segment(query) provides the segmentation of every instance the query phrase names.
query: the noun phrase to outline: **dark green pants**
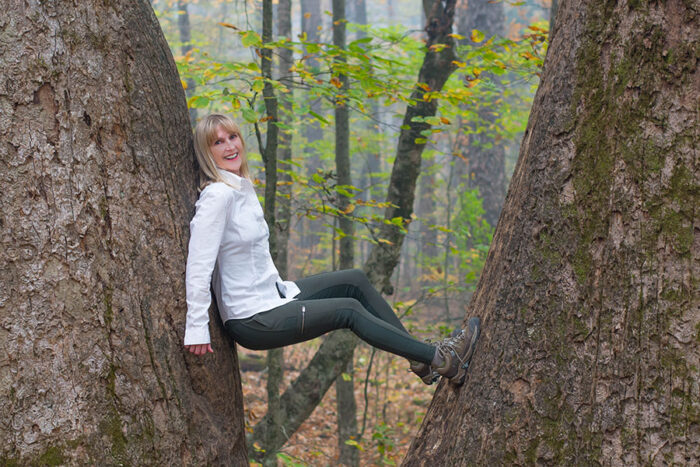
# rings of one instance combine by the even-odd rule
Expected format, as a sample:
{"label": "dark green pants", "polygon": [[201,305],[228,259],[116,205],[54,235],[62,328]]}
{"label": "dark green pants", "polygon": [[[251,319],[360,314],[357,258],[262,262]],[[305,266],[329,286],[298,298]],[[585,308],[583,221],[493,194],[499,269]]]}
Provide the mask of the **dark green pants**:
{"label": "dark green pants", "polygon": [[295,281],[301,291],[296,300],[245,319],[226,321],[225,326],[227,332],[242,346],[254,350],[266,350],[301,342],[315,338],[336,329],[350,329],[361,339],[375,347],[414,360],[430,364],[435,352],[435,347],[412,338],[394,313],[391,307],[370,283],[363,271],[354,269],[321,274]]}

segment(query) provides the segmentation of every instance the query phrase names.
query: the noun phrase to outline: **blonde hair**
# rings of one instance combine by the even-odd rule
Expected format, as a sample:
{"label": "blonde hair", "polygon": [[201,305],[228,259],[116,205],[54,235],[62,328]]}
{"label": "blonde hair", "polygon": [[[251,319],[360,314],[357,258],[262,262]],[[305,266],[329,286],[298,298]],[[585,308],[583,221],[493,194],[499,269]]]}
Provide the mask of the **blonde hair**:
{"label": "blonde hair", "polygon": [[242,157],[240,169],[240,176],[244,178],[250,179],[246,153],[246,148],[245,141],[238,126],[229,116],[221,114],[210,114],[199,121],[194,130],[194,147],[196,156],[200,170],[200,189],[202,189],[211,183],[218,182],[226,183],[218,170],[213,158],[210,147],[217,138],[217,129],[221,127],[230,134],[235,134],[240,138],[242,150],[238,157]]}

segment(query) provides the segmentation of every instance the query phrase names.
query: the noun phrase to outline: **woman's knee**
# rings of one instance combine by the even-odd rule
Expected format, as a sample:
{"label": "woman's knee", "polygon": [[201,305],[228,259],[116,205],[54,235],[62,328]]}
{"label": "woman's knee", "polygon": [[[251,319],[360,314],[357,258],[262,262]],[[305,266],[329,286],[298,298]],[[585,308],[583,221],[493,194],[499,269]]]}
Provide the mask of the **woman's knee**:
{"label": "woman's knee", "polygon": [[337,310],[337,315],[340,319],[342,326],[340,327],[351,328],[354,324],[358,322],[359,317],[366,313],[368,313],[359,301],[353,298],[344,298]]}
{"label": "woman's knee", "polygon": [[357,286],[363,286],[369,284],[369,280],[363,270],[359,269],[350,269],[346,270],[346,274],[350,283]]}

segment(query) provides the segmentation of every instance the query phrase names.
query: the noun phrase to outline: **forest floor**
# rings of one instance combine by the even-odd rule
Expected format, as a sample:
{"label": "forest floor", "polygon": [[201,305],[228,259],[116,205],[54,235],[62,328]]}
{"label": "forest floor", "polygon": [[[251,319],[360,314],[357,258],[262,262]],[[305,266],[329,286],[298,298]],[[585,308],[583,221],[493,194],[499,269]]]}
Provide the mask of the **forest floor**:
{"label": "forest floor", "polygon": [[[399,465],[424,417],[436,386],[426,386],[409,370],[407,360],[381,351],[373,352],[369,346],[362,344],[355,350],[354,379],[358,429],[366,427],[357,441],[361,466]],[[336,425],[336,391],[332,386],[313,413],[285,445],[279,458],[279,465],[337,466],[338,452]],[[246,427],[254,426],[267,411],[265,352],[250,351],[239,346],[238,351],[241,358],[253,364],[241,365]],[[284,374],[284,389],[308,363],[320,345],[321,339],[311,341],[285,348],[284,359],[286,366]]]}

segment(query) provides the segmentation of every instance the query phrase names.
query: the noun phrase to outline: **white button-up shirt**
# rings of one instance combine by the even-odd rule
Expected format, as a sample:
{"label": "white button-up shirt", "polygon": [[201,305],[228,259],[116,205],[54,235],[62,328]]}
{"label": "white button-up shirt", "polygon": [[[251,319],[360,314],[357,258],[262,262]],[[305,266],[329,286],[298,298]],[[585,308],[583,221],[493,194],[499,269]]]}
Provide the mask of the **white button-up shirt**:
{"label": "white button-up shirt", "polygon": [[230,319],[243,319],[260,312],[266,311],[291,301],[301,291],[293,281],[282,281],[269,253],[269,232],[260,203],[251,182],[232,173],[218,170],[228,183],[211,183],[203,189],[196,204],[196,212],[190,224],[190,237],[186,271],[187,316],[184,344],[190,345],[210,343],[208,310],[211,302],[210,283],[213,287],[221,317],[224,322]]}

